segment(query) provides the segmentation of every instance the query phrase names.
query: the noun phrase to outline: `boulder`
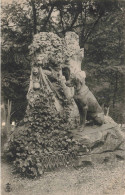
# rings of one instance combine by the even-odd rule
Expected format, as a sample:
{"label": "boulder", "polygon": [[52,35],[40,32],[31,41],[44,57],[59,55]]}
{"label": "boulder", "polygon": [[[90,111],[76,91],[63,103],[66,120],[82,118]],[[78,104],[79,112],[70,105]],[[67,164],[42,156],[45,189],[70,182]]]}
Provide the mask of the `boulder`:
{"label": "boulder", "polygon": [[[89,164],[97,163],[102,163],[115,160],[116,159],[120,160],[124,160],[125,158],[125,133],[122,132],[117,124],[113,123],[106,123],[108,124],[104,124],[101,126],[86,126],[82,132],[78,130],[72,130],[72,133],[73,137],[76,141],[79,146],[76,164],[76,166],[80,166],[85,164],[85,162]],[[86,149],[82,150],[81,147],[86,148]]]}

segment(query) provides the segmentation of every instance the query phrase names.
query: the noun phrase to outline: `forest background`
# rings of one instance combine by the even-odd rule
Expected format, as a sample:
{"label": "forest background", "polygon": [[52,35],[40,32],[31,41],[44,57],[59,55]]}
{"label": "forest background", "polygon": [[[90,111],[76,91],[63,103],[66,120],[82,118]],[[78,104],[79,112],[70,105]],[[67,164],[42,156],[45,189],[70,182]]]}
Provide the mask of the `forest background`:
{"label": "forest background", "polygon": [[2,63],[1,72],[1,84],[2,82],[1,90],[2,102],[7,106],[7,101],[12,101],[11,120],[17,122],[23,118],[24,116],[27,104],[26,95],[28,90],[31,68],[31,60],[28,47],[32,42],[34,34],[41,32],[55,32],[59,37],[64,37],[66,32],[73,31],[79,35],[80,39],[79,43],[81,48],[84,48],[84,57],[82,63],[82,69],[85,70],[87,75],[86,82],[90,89],[97,98],[100,104],[104,104],[110,108],[110,114],[117,123],[124,124],[125,122],[125,56],[124,52],[125,40],[125,2],[116,0],[30,0],[16,1],[17,0],[7,2],[3,0],[2,5],[1,32],[2,36],[1,43],[1,65]]}

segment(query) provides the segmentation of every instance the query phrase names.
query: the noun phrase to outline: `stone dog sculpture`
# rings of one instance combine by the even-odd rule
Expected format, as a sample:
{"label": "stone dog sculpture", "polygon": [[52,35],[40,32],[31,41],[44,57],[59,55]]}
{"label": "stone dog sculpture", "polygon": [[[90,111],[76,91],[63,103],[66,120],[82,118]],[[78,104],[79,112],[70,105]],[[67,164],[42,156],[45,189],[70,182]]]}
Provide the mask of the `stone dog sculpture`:
{"label": "stone dog sculpture", "polygon": [[86,72],[82,71],[75,74],[72,74],[69,79],[66,83],[67,86],[70,87],[74,87],[74,99],[77,105],[79,111],[80,117],[80,126],[83,127],[85,126],[85,121],[88,120],[93,120],[94,124],[98,125],[102,125],[104,122],[104,115],[103,111],[101,107],[97,101],[95,97],[86,85],[85,82],[85,73]]}

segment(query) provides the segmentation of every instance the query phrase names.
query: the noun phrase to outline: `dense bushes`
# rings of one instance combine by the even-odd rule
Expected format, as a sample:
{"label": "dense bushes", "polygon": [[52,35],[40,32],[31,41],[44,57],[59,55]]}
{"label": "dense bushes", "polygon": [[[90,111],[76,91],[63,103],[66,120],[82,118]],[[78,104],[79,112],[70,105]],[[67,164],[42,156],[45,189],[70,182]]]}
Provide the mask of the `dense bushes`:
{"label": "dense bushes", "polygon": [[8,152],[8,157],[13,161],[17,171],[27,176],[34,177],[42,174],[44,170],[50,168],[58,166],[63,165],[69,161],[74,155],[74,149],[75,142],[72,138],[72,136],[69,130],[70,128],[68,120],[68,112],[63,112],[62,114],[57,112],[54,105],[53,95],[51,92],[49,95],[47,89],[45,88],[40,90],[39,95],[35,102],[33,106],[28,105],[26,114],[24,119],[16,129],[13,133],[10,139],[9,144]]}

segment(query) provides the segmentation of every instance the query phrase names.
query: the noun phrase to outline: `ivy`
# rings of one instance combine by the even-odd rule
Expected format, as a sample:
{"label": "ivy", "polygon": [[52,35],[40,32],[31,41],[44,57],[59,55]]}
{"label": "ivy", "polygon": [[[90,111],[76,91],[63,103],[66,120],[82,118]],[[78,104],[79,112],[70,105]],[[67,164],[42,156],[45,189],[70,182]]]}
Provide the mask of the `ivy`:
{"label": "ivy", "polygon": [[[68,120],[68,116],[67,109],[66,105],[64,108],[64,112],[62,113],[57,112],[53,100],[53,98],[46,89],[44,86],[44,97],[43,94],[43,90],[40,90],[39,95],[40,98],[36,99],[32,105],[28,104],[27,111],[23,120],[23,126],[19,125],[16,129],[11,136],[7,153],[8,158],[14,163],[15,169],[23,175],[28,177],[32,177],[40,176],[46,169],[59,166],[61,165],[60,154],[66,163],[65,158],[66,153],[70,154],[70,155],[74,153],[75,149],[71,146],[76,145],[72,138],[71,134],[69,130],[71,126],[70,125],[70,120]],[[56,163],[54,159],[52,163],[51,161],[54,157],[52,156],[55,155],[57,159]]]}

